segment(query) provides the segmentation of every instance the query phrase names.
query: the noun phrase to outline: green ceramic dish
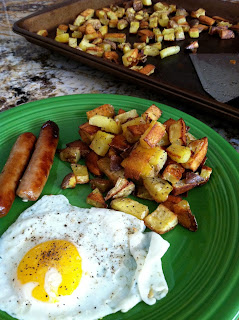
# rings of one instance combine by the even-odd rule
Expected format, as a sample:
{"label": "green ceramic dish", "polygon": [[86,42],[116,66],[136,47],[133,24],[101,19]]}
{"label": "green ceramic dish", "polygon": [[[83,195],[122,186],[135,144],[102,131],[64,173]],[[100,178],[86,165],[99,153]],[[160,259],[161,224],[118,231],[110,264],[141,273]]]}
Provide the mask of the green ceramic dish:
{"label": "green ceramic dish", "polygon": [[[192,117],[182,112],[167,106],[155,102],[137,98],[125,96],[90,94],[67,96],[47,99],[26,104],[4,112],[0,114],[0,146],[1,150],[0,165],[1,170],[6,161],[12,146],[18,135],[26,131],[30,131],[38,135],[41,125],[48,120],[54,120],[60,127],[60,138],[59,147],[64,146],[64,144],[79,138],[78,126],[86,120],[86,111],[105,103],[110,103],[117,109],[121,108],[128,110],[136,108],[140,114],[153,103],[163,109],[162,122],[170,118],[178,119],[182,117],[190,128],[190,132],[198,138],[207,136],[209,140],[209,145],[207,165],[213,167],[213,173],[209,182],[205,185],[190,191],[188,198],[192,211],[196,216],[199,227],[198,231],[194,233],[187,230],[180,226],[163,236],[171,245],[169,250],[163,258],[163,268],[170,291],[166,297],[152,306],[141,303],[125,314],[119,313],[107,317],[104,319],[167,320],[171,319],[178,320],[204,320],[208,319],[227,320],[237,319],[239,311],[239,253],[238,242],[239,186],[239,155],[224,139],[203,123]],[[72,190],[61,190],[60,185],[63,178],[70,170],[69,164],[62,162],[56,157],[47,183],[42,194],[64,194],[69,200],[71,204],[83,207],[88,207],[85,201],[86,195],[91,191],[89,186],[78,186]],[[17,197],[10,212],[0,220],[0,235],[4,232],[16,219],[21,212],[32,204],[23,202]],[[13,319],[5,313],[0,311],[0,319]],[[151,204],[149,208],[153,209],[155,205]]]}

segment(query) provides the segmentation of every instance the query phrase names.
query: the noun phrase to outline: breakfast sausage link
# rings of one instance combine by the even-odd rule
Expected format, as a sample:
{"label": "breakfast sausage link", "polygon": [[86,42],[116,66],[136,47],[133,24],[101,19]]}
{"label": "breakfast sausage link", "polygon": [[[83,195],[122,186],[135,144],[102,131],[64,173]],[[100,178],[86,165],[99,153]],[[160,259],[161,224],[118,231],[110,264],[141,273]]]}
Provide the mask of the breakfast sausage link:
{"label": "breakfast sausage link", "polygon": [[30,132],[27,132],[20,135],[17,139],[11,150],[9,157],[0,175],[0,217],[5,216],[9,211],[12,205],[15,198],[16,190],[20,179],[28,163],[34,146],[36,141],[36,137]]}
{"label": "breakfast sausage link", "polygon": [[17,195],[24,200],[34,201],[38,199],[47,181],[53,162],[59,138],[59,129],[56,123],[52,121],[47,121],[41,128],[38,140],[34,151],[29,164],[25,172],[17,190]]}

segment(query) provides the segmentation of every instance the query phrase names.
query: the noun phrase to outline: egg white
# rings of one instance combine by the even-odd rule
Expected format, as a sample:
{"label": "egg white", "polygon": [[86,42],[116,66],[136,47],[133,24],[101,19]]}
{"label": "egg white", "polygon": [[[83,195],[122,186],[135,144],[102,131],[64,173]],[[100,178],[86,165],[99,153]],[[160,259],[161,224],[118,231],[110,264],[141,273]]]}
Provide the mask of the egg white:
{"label": "egg white", "polygon": [[[76,319],[86,320],[97,319],[120,310],[126,312],[142,300],[151,305],[167,294],[168,288],[162,271],[161,258],[168,249],[169,243],[153,232],[143,233],[145,229],[144,223],[133,216],[117,211],[106,209],[83,209],[70,205],[66,197],[58,195],[56,196],[44,196],[32,206],[21,214],[14,224],[0,237],[0,287],[5,289],[0,289],[0,309],[21,320],[36,319],[40,320],[57,319],[71,320]],[[31,249],[40,243],[55,239],[61,239],[66,240],[74,244],[82,259],[82,277],[76,290],[70,296],[61,296],[57,303],[49,303],[40,301],[32,297],[31,292],[36,284],[32,283],[21,285],[16,276],[16,270],[23,256]],[[60,280],[56,270],[51,270],[45,280],[46,286]]]}

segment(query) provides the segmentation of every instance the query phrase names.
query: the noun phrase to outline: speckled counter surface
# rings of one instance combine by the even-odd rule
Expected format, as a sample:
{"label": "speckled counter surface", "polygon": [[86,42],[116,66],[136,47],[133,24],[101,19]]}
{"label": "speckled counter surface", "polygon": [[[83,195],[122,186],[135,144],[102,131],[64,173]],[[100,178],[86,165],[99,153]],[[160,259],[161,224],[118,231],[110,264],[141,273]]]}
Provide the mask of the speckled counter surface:
{"label": "speckled counter surface", "polygon": [[127,83],[74,61],[29,43],[22,37],[15,34],[11,31],[13,23],[18,20],[57,1],[45,0],[39,2],[35,0],[2,0],[0,11],[0,79],[1,83],[0,90],[0,111],[3,112],[9,108],[20,107],[24,103],[49,97],[73,94],[92,93],[120,94],[139,97],[156,101],[172,106],[192,115],[200,120],[212,128],[224,138],[239,152],[239,126],[222,119],[218,119],[210,114],[189,108],[168,99],[154,92],[145,91],[140,87]]}

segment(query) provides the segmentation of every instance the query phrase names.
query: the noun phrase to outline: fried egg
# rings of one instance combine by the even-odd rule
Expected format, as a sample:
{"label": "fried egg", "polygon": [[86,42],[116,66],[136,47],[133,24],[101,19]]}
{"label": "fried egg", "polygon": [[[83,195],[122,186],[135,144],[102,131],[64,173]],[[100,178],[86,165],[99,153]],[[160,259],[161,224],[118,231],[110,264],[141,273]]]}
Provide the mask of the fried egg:
{"label": "fried egg", "polygon": [[169,247],[169,243],[156,233],[152,232],[143,233],[145,229],[144,222],[130,215],[117,211],[99,208],[84,209],[70,205],[66,197],[62,195],[45,196],[21,214],[18,218],[0,238],[0,309],[20,320],[36,319],[40,320],[53,319],[71,320],[76,319],[86,320],[98,319],[118,311],[126,312],[142,300],[150,305],[167,295],[168,287],[162,269],[161,258]]}

